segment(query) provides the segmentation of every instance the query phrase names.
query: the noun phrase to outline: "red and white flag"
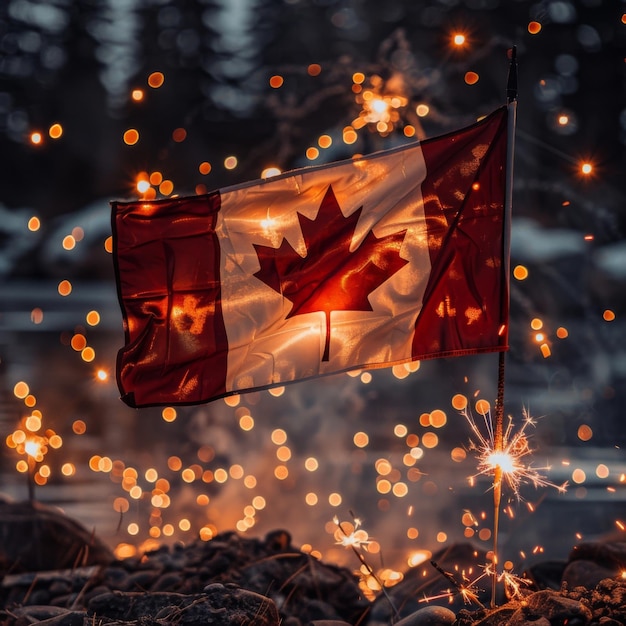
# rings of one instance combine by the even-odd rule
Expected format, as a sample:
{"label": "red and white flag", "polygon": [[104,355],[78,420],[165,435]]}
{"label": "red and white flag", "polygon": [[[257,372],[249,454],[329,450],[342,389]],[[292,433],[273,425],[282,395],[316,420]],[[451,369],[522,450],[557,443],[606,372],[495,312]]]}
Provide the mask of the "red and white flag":
{"label": "red and white flag", "polygon": [[147,201],[113,202],[114,259],[126,341],[118,356],[117,378],[123,401],[133,407],[203,403],[223,396],[349,370],[385,366],[422,359],[507,350],[508,306],[504,204],[506,158],[507,110],[502,108],[473,125],[450,134],[352,160],[292,171],[282,175],[197,196]]}

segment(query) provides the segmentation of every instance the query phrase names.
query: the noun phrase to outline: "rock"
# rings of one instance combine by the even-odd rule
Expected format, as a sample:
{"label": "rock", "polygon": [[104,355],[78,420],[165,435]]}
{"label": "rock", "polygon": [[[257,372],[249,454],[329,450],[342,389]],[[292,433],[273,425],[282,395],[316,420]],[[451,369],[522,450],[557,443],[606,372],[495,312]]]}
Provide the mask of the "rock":
{"label": "rock", "polygon": [[613,578],[621,574],[626,568],[626,542],[615,541],[607,542],[584,542],[575,546],[570,553],[568,562],[563,573],[562,581],[571,589],[580,586],[591,590],[601,581],[608,578]]}
{"label": "rock", "polygon": [[149,591],[179,591],[182,585],[183,579],[180,572],[170,571],[160,576],[151,587]]}
{"label": "rock", "polygon": [[395,626],[451,626],[456,620],[456,614],[449,609],[437,606],[427,606],[411,614],[395,623]]}
{"label": "rock", "polygon": [[263,558],[252,560],[241,567],[237,581],[240,586],[270,596],[275,602],[281,614],[297,616],[303,624],[318,620],[343,620],[354,624],[370,607],[370,603],[364,599],[354,575],[346,568],[323,563],[289,545],[290,535],[284,531],[276,531],[268,534],[264,543],[260,546],[256,546],[254,550],[262,549]]}
{"label": "rock", "polygon": [[88,618],[96,623],[103,618],[120,622],[128,622],[150,618],[163,624],[175,623],[179,626],[194,626],[201,623],[207,625],[218,625],[250,623],[256,626],[279,626],[280,620],[276,606],[270,599],[255,593],[238,588],[234,589],[219,585],[212,585],[205,594],[187,595],[161,592],[149,593],[119,592],[97,596],[90,601],[87,610]]}
{"label": "rock", "polygon": [[457,621],[455,626],[499,626],[508,625],[508,621],[517,609],[518,605],[507,604],[494,609],[481,609],[475,612],[471,612],[465,609],[460,610],[457,616]]}
{"label": "rock", "polygon": [[591,620],[592,616],[591,610],[579,601],[565,597],[551,590],[541,590],[526,597],[521,607],[514,612],[507,623],[507,626],[539,626],[544,619],[546,626],[553,624],[568,624],[568,626],[584,626]]}
{"label": "rock", "polygon": [[95,564],[107,564],[115,560],[111,550],[100,541],[95,535],[54,507],[47,506],[37,502],[10,502],[0,501],[0,574],[49,570],[55,570]]}
{"label": "rock", "polygon": [[546,561],[533,564],[524,572],[525,577],[531,581],[535,586],[537,590],[548,589],[552,589],[556,590],[560,589],[564,571],[567,564],[566,561]]}
{"label": "rock", "polygon": [[0,586],[0,603],[13,606],[33,601],[65,607],[82,608],[116,590],[136,594],[173,592],[191,597],[204,591],[210,595],[212,589],[242,589],[268,596],[281,611],[282,619],[293,618],[295,626],[301,626],[313,620],[334,620],[355,623],[366,615],[371,605],[363,596],[358,586],[358,580],[349,569],[323,563],[291,546],[291,535],[285,531],[279,530],[269,533],[264,540],[248,538],[234,533],[222,533],[209,542],[197,541],[187,545],[165,546],[137,558],[111,561],[110,566],[61,570],[54,572],[27,573],[5,577],[5,585]]}
{"label": "rock", "polygon": [[159,570],[139,570],[128,575],[122,588],[125,591],[146,591],[150,589],[158,579],[160,574]]}
{"label": "rock", "polygon": [[[125,581],[128,576],[128,571],[117,563],[108,567],[103,571],[102,582],[112,589],[119,589],[124,587]],[[131,562],[130,558],[126,566],[131,567]]]}
{"label": "rock", "polygon": [[318,621],[335,621],[340,620],[340,616],[335,608],[332,604],[316,598],[314,598],[309,600],[299,611],[298,609],[297,615],[303,623],[308,623]]}
{"label": "rock", "polygon": [[65,608],[72,607],[76,604],[78,597],[78,592],[73,592],[67,594],[55,596],[50,602],[51,605]]}
{"label": "rock", "polygon": [[581,587],[570,589],[565,588],[562,592],[564,596],[581,602],[591,610],[593,619],[600,622],[604,619],[612,619],[617,621],[621,626],[626,625],[626,581],[620,577],[619,579],[612,578],[603,580],[592,590]]}
{"label": "rock", "polygon": [[[50,605],[52,597],[48,589],[33,589],[31,593],[27,595],[28,591],[26,590],[23,597],[28,599],[28,604],[37,605]],[[12,598],[16,601],[17,601],[17,598]]]}
{"label": "rock", "polygon": [[110,589],[104,585],[97,585],[89,589],[89,591],[84,594],[84,600],[86,604],[93,598],[99,595],[110,593]]}
{"label": "rock", "polygon": [[13,603],[23,605],[45,605],[54,604],[57,598],[67,596],[84,588],[95,580],[100,570],[99,566],[89,566],[81,568],[32,572],[6,575],[2,580],[0,586],[0,606]]}
{"label": "rock", "polygon": [[[268,626],[390,626],[520,626],[626,626],[626,579],[614,576],[599,581],[593,588],[572,585],[585,581],[588,586],[621,562],[623,544],[588,544],[578,548],[569,563],[563,586],[558,590],[526,590],[523,600],[516,599],[494,609],[486,608],[491,600],[490,582],[481,581],[481,588],[475,590],[484,606],[465,604],[453,582],[428,562],[408,571],[401,583],[387,589],[395,610],[383,593],[373,603],[365,600],[358,586],[358,579],[349,569],[322,562],[292,546],[289,532],[278,530],[260,540],[228,532],[216,536],[212,541],[162,547],[139,557],[113,561],[108,565],[6,574],[0,581],[0,625],[5,626],[91,626],[95,623],[106,626],[216,626],[240,624]],[[454,544],[433,555],[433,562],[462,585],[479,576],[487,556],[468,544]],[[544,568],[532,568],[535,584],[540,579],[550,586],[557,583],[564,564],[546,563]],[[424,605],[423,597],[446,593],[450,594]]]}
{"label": "rock", "polygon": [[562,576],[562,582],[564,582],[571,588],[581,586],[592,590],[601,580],[613,577],[616,573],[614,570],[585,559],[579,559],[571,562],[566,566]]}
{"label": "rock", "polygon": [[616,574],[620,571],[626,568],[626,542],[615,542],[589,542],[581,543],[575,546],[570,553],[569,558],[569,562],[571,562],[582,559],[593,562],[597,564],[612,570]]}

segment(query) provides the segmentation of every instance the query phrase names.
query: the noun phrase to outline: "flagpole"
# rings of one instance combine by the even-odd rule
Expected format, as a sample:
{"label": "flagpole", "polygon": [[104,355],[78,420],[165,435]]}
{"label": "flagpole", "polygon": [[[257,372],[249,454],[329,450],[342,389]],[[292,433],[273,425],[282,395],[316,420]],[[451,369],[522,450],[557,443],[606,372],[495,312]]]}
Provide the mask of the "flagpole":
{"label": "flagpole", "polygon": [[[510,273],[510,239],[512,208],[514,151],[517,105],[518,90],[517,85],[517,66],[516,49],[514,45],[508,52],[510,60],[509,71],[507,83],[507,146],[505,183],[503,245],[504,252],[503,256],[504,262],[503,275],[506,288],[507,297],[509,297]],[[494,467],[493,489],[494,493],[493,555],[492,560],[493,569],[492,576],[492,593],[491,606],[495,608],[496,602],[499,556],[498,551],[498,532],[502,485],[502,468],[499,464]],[[504,381],[505,377],[505,351],[501,350],[499,354],[497,396],[495,410],[494,449],[496,454],[503,452]]]}

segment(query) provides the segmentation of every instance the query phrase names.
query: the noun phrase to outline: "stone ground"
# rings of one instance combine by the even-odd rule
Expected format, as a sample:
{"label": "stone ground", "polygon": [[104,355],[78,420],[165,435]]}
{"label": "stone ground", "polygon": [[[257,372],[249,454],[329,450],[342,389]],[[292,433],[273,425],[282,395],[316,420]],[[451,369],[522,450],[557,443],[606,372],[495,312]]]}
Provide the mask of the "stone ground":
{"label": "stone ground", "polygon": [[[526,572],[522,598],[499,598],[495,609],[488,608],[491,590],[474,588],[475,600],[468,604],[453,585],[460,571],[476,571],[486,556],[469,544],[452,544],[433,555],[433,563],[406,570],[403,580],[373,601],[365,599],[352,570],[321,562],[293,547],[288,530],[271,531],[263,538],[252,538],[232,532],[220,534],[210,541],[164,547],[139,557],[117,560],[106,546],[82,526],[53,508],[31,503],[0,503],[0,625],[93,626],[209,625],[302,626],[568,626],[626,626],[626,552],[626,542],[577,544],[566,562],[540,563]],[[448,588],[451,596],[425,602],[424,597],[439,595]]]}

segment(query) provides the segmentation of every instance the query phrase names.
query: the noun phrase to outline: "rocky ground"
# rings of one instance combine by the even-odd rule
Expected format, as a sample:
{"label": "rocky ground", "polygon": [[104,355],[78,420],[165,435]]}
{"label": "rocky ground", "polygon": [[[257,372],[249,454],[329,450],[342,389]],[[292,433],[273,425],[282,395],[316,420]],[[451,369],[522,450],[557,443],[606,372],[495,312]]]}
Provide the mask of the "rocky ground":
{"label": "rocky ground", "polygon": [[[542,563],[526,572],[527,583],[522,600],[501,598],[496,609],[480,608],[489,604],[490,590],[476,588],[477,599],[468,605],[451,583],[459,572],[483,564],[486,557],[469,544],[450,545],[433,556],[433,562],[406,571],[402,581],[371,602],[363,597],[356,576],[349,569],[321,562],[293,547],[288,531],[276,530],[262,539],[245,537],[235,533],[222,533],[210,541],[165,547],[137,558],[116,560],[107,547],[77,523],[51,508],[38,505],[0,503],[0,624],[8,626],[86,626],[219,625],[230,626],[496,626],[626,626],[626,546],[624,542],[589,543],[576,546],[567,562]],[[438,594],[452,588],[452,596],[424,603],[424,597]]]}

